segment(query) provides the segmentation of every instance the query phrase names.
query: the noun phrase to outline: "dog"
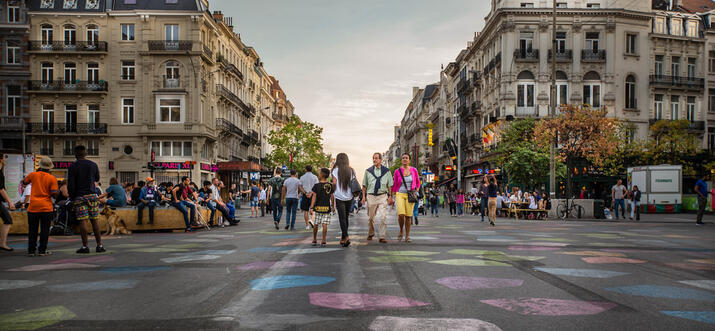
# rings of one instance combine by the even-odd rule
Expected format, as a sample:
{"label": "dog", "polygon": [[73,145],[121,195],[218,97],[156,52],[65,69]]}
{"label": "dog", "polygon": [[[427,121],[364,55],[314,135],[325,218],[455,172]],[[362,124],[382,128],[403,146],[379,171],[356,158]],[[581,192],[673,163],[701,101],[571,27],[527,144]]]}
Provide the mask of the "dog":
{"label": "dog", "polygon": [[107,220],[108,228],[106,235],[108,236],[118,234],[116,233],[123,234],[131,234],[131,231],[127,229],[126,223],[119,217],[115,211],[108,207],[105,207],[100,214],[105,216]]}

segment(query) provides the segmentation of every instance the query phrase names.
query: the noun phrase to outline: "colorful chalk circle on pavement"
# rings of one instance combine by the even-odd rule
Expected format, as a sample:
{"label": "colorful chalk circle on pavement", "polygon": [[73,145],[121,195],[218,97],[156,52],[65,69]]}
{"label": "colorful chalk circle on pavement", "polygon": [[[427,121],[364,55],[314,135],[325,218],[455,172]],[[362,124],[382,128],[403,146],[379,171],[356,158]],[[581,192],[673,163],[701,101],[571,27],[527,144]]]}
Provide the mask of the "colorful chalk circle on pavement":
{"label": "colorful chalk circle on pavement", "polygon": [[402,297],[387,295],[352,293],[340,293],[314,292],[309,294],[310,302],[313,305],[342,310],[352,310],[367,311],[387,309],[394,309],[416,307],[431,305],[429,303]]}
{"label": "colorful chalk circle on pavement", "polygon": [[289,288],[321,285],[334,282],[336,278],[328,277],[313,276],[291,275],[283,275],[279,276],[256,279],[249,282],[253,290],[269,290]]}
{"label": "colorful chalk circle on pavement", "polygon": [[47,281],[41,280],[36,281],[30,280],[0,280],[0,290],[10,290],[27,288],[36,286],[44,284]]}
{"label": "colorful chalk circle on pavement", "polygon": [[34,330],[50,326],[59,322],[75,318],[77,315],[63,306],[51,306],[42,308],[23,311],[5,314],[0,315],[0,330]]}
{"label": "colorful chalk circle on pavement", "polygon": [[242,270],[250,270],[273,269],[281,269],[288,268],[303,267],[308,265],[302,262],[290,261],[278,261],[274,262],[266,261],[260,261],[258,262],[253,262],[248,264],[242,265],[237,267],[237,269]]}
{"label": "colorful chalk circle on pavement", "polygon": [[658,298],[692,300],[715,301],[715,294],[705,291],[671,286],[649,285],[636,285],[632,286],[625,286],[604,288],[607,290],[613,292],[630,295]]}
{"label": "colorful chalk circle on pavement", "polygon": [[537,267],[533,269],[540,271],[551,274],[555,275],[576,277],[597,278],[608,278],[626,275],[629,273],[621,272],[604,270],[590,269],[581,269],[559,268],[555,268]]}
{"label": "colorful chalk circle on pavement", "polygon": [[661,313],[671,316],[681,318],[692,320],[696,321],[710,324],[715,325],[715,311],[661,311]]}
{"label": "colorful chalk circle on pavement", "polygon": [[457,277],[446,277],[436,280],[437,283],[452,289],[462,290],[483,289],[518,287],[522,285],[524,281],[519,279],[491,278],[472,277],[464,276]]}
{"label": "colorful chalk circle on pavement", "polygon": [[568,300],[541,298],[523,298],[519,299],[501,299],[481,300],[482,303],[497,307],[524,315],[553,316],[588,315],[595,315],[613,308],[617,306],[615,303]]}
{"label": "colorful chalk circle on pavement", "polygon": [[371,323],[368,329],[372,331],[395,330],[434,330],[441,331],[464,330],[495,331],[503,330],[496,325],[488,322],[477,319],[445,318],[414,318],[386,316],[379,316]]}

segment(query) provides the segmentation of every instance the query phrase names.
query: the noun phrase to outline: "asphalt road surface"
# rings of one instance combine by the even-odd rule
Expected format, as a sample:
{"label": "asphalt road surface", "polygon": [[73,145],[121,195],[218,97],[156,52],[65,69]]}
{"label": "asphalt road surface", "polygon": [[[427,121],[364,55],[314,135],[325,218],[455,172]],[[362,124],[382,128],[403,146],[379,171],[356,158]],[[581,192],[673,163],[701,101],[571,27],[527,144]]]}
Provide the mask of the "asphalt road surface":
{"label": "asphalt road surface", "polygon": [[495,228],[474,217],[421,217],[419,225],[412,228],[412,243],[397,242],[396,217],[388,217],[390,243],[366,242],[367,220],[364,210],[351,219],[352,248],[338,247],[339,226],[336,218],[329,227],[329,243],[327,248],[311,247],[312,232],[275,230],[269,217],[254,219],[244,217],[239,226],[192,233],[143,233],[105,238],[106,254],[75,255],[79,237],[51,237],[51,257],[25,257],[26,237],[10,236],[15,253],[0,252],[0,330],[35,329],[184,330],[273,329],[329,330],[715,330],[715,226],[710,215],[705,226],[695,226],[691,216],[645,216],[642,222],[519,221],[499,219]]}

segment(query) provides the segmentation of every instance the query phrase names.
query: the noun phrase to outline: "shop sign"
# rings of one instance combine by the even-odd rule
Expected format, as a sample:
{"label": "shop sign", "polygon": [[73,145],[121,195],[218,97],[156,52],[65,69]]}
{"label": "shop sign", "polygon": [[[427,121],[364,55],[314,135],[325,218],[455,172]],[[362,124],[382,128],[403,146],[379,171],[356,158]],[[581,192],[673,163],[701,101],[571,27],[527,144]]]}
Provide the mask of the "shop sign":
{"label": "shop sign", "polygon": [[202,163],[200,164],[200,168],[202,171],[217,172],[218,170],[218,165],[216,164],[211,164]]}
{"label": "shop sign", "polygon": [[260,172],[250,172],[250,180],[252,181],[259,180],[260,178]]}
{"label": "shop sign", "polygon": [[265,179],[269,179],[273,177],[273,172],[271,171],[261,171],[260,173],[260,177],[262,180]]}
{"label": "shop sign", "polygon": [[149,162],[147,166],[154,169],[169,170],[176,170],[189,169],[193,169],[195,162],[191,161],[187,161],[183,162]]}
{"label": "shop sign", "polygon": [[57,169],[68,169],[73,163],[74,162],[64,161],[53,161],[54,168]]}
{"label": "shop sign", "polygon": [[501,171],[502,170],[498,168],[494,169],[484,169],[480,168],[478,169],[473,169],[472,172],[474,174],[480,174],[478,175],[487,174],[499,174]]}

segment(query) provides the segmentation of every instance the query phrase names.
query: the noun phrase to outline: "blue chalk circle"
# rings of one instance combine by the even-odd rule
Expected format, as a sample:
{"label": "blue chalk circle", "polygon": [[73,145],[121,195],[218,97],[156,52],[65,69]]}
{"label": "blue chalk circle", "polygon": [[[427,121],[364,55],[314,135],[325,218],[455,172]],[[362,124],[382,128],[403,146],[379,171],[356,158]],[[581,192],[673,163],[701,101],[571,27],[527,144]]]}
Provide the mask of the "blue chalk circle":
{"label": "blue chalk circle", "polygon": [[335,281],[335,278],[329,277],[310,276],[292,275],[281,275],[283,276],[278,276],[256,279],[249,282],[253,290],[271,290],[275,289],[299,287],[322,285]]}
{"label": "blue chalk circle", "polygon": [[606,288],[606,290],[618,293],[640,296],[659,298],[680,299],[711,301],[715,301],[715,295],[705,291],[668,286],[648,285],[637,285],[633,286],[627,286]]}
{"label": "blue chalk circle", "polygon": [[672,316],[682,318],[688,319],[711,324],[715,324],[715,311],[661,311],[661,313]]}

